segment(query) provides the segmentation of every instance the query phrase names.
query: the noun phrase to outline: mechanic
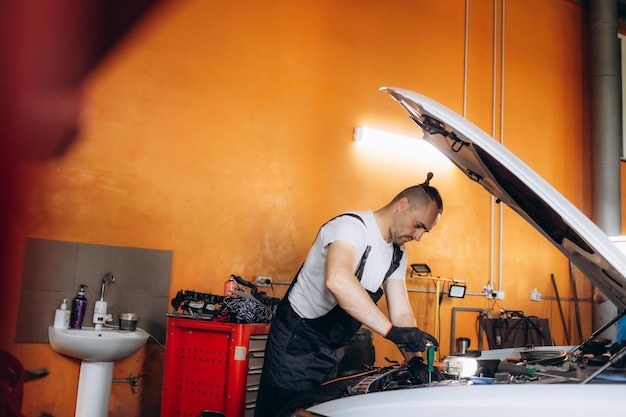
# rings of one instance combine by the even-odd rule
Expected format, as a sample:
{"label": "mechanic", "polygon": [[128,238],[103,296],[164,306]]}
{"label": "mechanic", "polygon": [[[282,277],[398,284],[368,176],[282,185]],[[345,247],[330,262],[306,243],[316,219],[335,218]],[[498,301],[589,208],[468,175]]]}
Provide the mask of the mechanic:
{"label": "mechanic", "polygon": [[[626,341],[626,314],[616,321],[616,327],[615,344],[619,345],[623,345]],[[605,303],[608,299],[602,291],[596,287],[594,287],[593,299],[594,303],[599,304]]]}
{"label": "mechanic", "polygon": [[[264,363],[256,404],[255,417],[278,417],[289,411],[288,404],[298,395],[316,388],[325,381],[334,378],[343,355],[343,348],[363,324],[396,344],[411,367],[411,358],[418,366],[423,364],[420,352],[424,351],[429,341],[437,347],[438,343],[433,336],[419,329],[409,301],[405,279],[407,260],[404,244],[413,240],[417,241],[435,226],[443,210],[442,199],[437,189],[429,185],[433,173],[429,173],[425,182],[405,189],[379,210],[344,213],[332,219],[321,227],[303,265],[298,272],[279,306],[272,322],[265,352]],[[384,286],[390,319],[375,305],[383,293]]]}

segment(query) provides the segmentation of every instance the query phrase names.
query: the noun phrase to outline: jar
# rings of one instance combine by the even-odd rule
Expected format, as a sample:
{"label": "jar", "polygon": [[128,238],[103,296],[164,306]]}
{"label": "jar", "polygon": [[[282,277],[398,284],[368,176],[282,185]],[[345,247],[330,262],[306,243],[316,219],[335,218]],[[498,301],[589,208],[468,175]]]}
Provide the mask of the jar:
{"label": "jar", "polygon": [[137,327],[138,316],[134,313],[121,313],[119,317],[119,330],[126,330],[135,331]]}

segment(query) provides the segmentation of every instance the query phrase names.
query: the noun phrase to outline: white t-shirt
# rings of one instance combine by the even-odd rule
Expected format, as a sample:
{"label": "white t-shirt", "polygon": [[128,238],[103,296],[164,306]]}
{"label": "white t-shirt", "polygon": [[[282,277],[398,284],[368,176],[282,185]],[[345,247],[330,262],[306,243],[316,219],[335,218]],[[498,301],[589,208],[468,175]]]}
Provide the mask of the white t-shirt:
{"label": "white t-shirt", "polygon": [[[309,319],[321,317],[337,305],[335,298],[325,286],[325,276],[326,256],[329,244],[339,240],[351,244],[357,251],[356,261],[353,270],[355,271],[367,246],[371,247],[365,266],[361,281],[364,288],[371,292],[376,292],[381,285],[390,267],[393,254],[393,244],[384,240],[379,229],[373,212],[369,210],[360,212],[351,212],[362,218],[363,222],[353,216],[347,215],[338,216],[321,227],[293,286],[289,294],[289,300],[295,312],[301,317]],[[403,253],[399,266],[387,279],[405,279],[407,260],[406,250]]]}

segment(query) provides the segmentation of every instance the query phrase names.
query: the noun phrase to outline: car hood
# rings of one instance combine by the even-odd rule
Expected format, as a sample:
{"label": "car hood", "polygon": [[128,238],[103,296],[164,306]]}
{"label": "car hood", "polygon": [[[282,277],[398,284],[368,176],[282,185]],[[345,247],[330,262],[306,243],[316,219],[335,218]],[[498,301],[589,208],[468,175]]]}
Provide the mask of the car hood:
{"label": "car hood", "polygon": [[626,257],[602,230],[554,188],[506,148],[479,128],[453,111],[433,100],[412,91],[390,87],[382,87],[382,91],[386,92],[406,110],[411,118],[423,131],[425,140],[437,148],[472,180],[480,184],[500,202],[505,204],[531,224],[556,247],[597,287],[620,309],[626,309]]}

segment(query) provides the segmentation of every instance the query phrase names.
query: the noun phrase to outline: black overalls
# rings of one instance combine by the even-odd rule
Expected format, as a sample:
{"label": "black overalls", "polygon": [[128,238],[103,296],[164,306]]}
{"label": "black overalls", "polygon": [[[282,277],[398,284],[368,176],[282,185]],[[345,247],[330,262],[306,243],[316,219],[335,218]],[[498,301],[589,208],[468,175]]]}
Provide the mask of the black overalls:
{"label": "black overalls", "polygon": [[[338,304],[323,316],[313,319],[303,319],[293,310],[287,296],[297,279],[299,271],[278,307],[276,315],[272,321],[264,358],[264,364],[256,406],[255,417],[280,417],[283,406],[298,394],[319,387],[321,383],[335,377],[339,363],[343,356],[343,348],[361,327],[361,323],[349,316]],[[389,269],[385,276],[385,280],[397,269],[402,258],[403,253],[399,246],[394,244],[394,251]],[[361,280],[367,258],[371,247],[367,246],[354,275]],[[374,293],[367,291],[376,304],[384,292],[380,288]],[[364,224],[362,218],[351,212],[340,215],[349,215],[357,218]]]}

